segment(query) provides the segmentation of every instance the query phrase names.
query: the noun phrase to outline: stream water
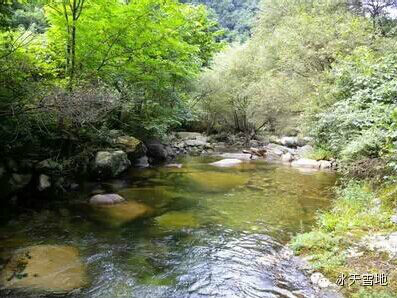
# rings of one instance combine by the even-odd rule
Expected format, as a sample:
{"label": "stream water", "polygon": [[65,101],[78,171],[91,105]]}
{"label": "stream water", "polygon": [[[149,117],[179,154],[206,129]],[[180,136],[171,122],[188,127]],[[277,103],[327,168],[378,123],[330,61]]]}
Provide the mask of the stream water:
{"label": "stream water", "polygon": [[[258,161],[247,163],[231,168],[216,168],[207,164],[220,159],[215,157],[185,157],[177,161],[183,164],[183,168],[167,168],[163,167],[140,170],[134,169],[120,179],[100,184],[85,182],[82,190],[70,194],[70,200],[49,202],[44,208],[2,212],[0,232],[0,255],[4,262],[15,249],[32,245],[43,244],[69,245],[77,248],[88,271],[89,285],[79,293],[69,296],[86,298],[151,297],[167,298],[176,297],[263,297],[267,298],[288,297],[310,297],[312,291],[309,280],[294,264],[278,258],[278,253],[295,233],[309,230],[318,211],[329,207],[332,196],[331,189],[337,178],[334,173],[320,172],[303,172],[286,166]],[[147,206],[150,211],[145,216],[132,220],[122,214],[106,216],[87,204],[90,192],[98,187],[120,194],[127,199]]]}

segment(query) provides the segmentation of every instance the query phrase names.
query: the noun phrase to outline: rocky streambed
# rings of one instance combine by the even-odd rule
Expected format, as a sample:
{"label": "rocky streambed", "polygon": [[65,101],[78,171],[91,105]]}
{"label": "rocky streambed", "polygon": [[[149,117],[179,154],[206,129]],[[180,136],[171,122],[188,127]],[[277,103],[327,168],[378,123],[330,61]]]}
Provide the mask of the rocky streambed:
{"label": "rocky streambed", "polygon": [[[285,246],[292,235],[309,229],[314,221],[316,211],[329,207],[336,176],[332,171],[302,171],[276,162],[270,163],[265,159],[252,160],[251,154],[233,153],[216,153],[207,144],[194,150],[206,150],[209,154],[195,157],[189,155],[178,157],[166,166],[125,169],[119,178],[104,178],[100,181],[83,181],[76,190],[71,191],[68,201],[48,201],[39,208],[28,209],[10,208],[8,214],[0,217],[0,273],[1,294],[6,296],[19,295],[36,297],[37,293],[64,295],[71,297],[286,297],[340,297],[336,287],[291,253]],[[153,149],[146,145],[148,161],[153,157]],[[115,160],[126,162],[117,152]],[[165,144],[155,146],[167,150]]]}

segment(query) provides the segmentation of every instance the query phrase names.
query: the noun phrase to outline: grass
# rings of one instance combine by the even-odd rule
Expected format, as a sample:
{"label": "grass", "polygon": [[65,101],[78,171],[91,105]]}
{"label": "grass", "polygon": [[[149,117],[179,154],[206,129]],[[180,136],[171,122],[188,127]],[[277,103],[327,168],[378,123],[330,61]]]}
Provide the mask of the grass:
{"label": "grass", "polygon": [[397,198],[397,186],[384,187],[375,191],[365,182],[351,181],[336,190],[337,197],[334,202],[332,209],[318,214],[316,227],[310,232],[299,234],[292,239],[290,245],[296,254],[306,257],[315,269],[325,274],[334,283],[341,273],[347,274],[386,273],[395,277],[388,287],[363,288],[359,286],[347,287],[343,289],[345,296],[353,298],[370,298],[374,297],[387,298],[396,297],[397,284],[397,273],[395,264],[386,256],[376,252],[365,251],[359,256],[351,256],[348,250],[356,245],[366,236],[377,233],[389,233],[397,228],[390,221]]}
{"label": "grass", "polygon": [[306,156],[305,157],[310,159],[319,160],[329,160],[333,158],[334,156],[335,155],[331,152],[325,149],[317,147],[314,151],[310,153]]}

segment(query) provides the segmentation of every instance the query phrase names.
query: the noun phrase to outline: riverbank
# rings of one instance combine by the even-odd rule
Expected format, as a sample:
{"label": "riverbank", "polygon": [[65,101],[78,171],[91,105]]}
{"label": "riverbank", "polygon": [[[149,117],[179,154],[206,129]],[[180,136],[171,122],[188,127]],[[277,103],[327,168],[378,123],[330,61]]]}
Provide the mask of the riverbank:
{"label": "riverbank", "polygon": [[[318,215],[316,224],[311,232],[300,234],[293,239],[290,244],[295,253],[309,261],[316,270],[320,271],[333,282],[341,281],[345,276],[346,280],[341,290],[347,297],[362,298],[391,298],[396,297],[397,283],[396,257],[397,249],[397,241],[393,234],[397,229],[395,217],[395,204],[397,189],[395,185],[375,187],[368,182],[352,180],[336,189],[337,196],[331,209]],[[383,278],[383,283],[378,279],[383,276],[387,276],[387,283]]]}
{"label": "riverbank", "polygon": [[231,135],[226,137],[222,135],[207,136],[196,132],[178,132],[172,133],[162,139],[147,139],[142,141],[132,136],[126,135],[120,131],[112,130],[103,144],[85,144],[86,150],[80,151],[73,150],[67,153],[40,154],[37,150],[32,152],[28,151],[15,155],[5,155],[0,160],[0,186],[2,190],[1,198],[14,203],[28,201],[37,196],[51,200],[62,197],[67,193],[78,190],[82,181],[88,180],[97,181],[104,181],[115,178],[128,171],[131,167],[144,168],[170,162],[180,155],[206,155],[220,152],[239,153],[236,155],[225,155],[224,158],[232,158],[240,160],[263,159],[272,162],[280,162],[304,170],[333,170],[337,168],[336,160],[324,160],[324,156],[316,158],[311,138],[285,137],[257,137],[253,139],[248,139],[243,135]]}

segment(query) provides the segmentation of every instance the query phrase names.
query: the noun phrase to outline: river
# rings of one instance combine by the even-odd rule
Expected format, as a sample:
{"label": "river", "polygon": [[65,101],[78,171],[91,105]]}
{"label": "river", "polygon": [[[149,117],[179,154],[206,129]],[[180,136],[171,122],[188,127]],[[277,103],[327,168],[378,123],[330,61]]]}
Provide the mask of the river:
{"label": "river", "polygon": [[[208,157],[182,157],[177,161],[183,164],[183,168],[167,168],[133,169],[119,179],[101,183],[85,182],[81,190],[69,194],[69,200],[47,202],[39,208],[17,209],[1,213],[0,242],[0,255],[4,263],[14,250],[31,245],[46,244],[69,245],[77,248],[88,271],[89,285],[79,293],[68,296],[85,298],[152,297],[170,298],[175,297],[263,297],[267,298],[288,297],[310,297],[312,290],[308,279],[293,262],[284,261],[277,256],[288,241],[296,233],[310,230],[317,212],[329,208],[332,198],[332,189],[337,179],[335,174],[328,172],[303,172],[286,166],[259,161],[248,162],[234,168],[216,168],[208,164],[220,158]],[[129,222],[122,214],[105,216],[87,204],[90,192],[98,188],[118,193],[128,200],[133,200],[150,208],[148,215]],[[9,296],[13,292],[4,292]]]}

